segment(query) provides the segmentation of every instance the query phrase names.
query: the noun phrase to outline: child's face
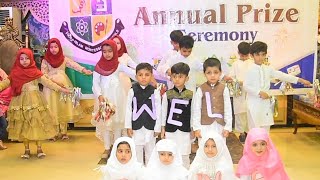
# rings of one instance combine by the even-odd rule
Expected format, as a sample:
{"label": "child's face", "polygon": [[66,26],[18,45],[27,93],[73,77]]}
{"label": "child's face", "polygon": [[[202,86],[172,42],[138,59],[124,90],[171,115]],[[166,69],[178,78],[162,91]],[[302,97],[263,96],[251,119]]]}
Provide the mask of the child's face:
{"label": "child's face", "polygon": [[20,57],[20,64],[24,67],[28,67],[30,64],[30,58],[25,54],[21,54]]}
{"label": "child's face", "polygon": [[221,75],[221,70],[220,72],[219,68],[214,66],[215,67],[207,67],[205,71],[205,76],[207,80],[210,84],[214,84],[218,82]]}
{"label": "child's face", "polygon": [[186,58],[191,54],[192,50],[192,48],[188,48],[190,49],[183,47],[181,48],[180,49],[180,54]]}
{"label": "child's face", "polygon": [[129,162],[132,156],[131,150],[128,144],[120,144],[117,149],[116,156],[118,160],[121,164],[125,164]]}
{"label": "child's face", "polygon": [[267,142],[263,140],[256,140],[258,141],[254,141],[251,145],[251,149],[254,153],[255,154],[258,156],[261,156],[266,152],[267,148]]}
{"label": "child's face", "polygon": [[136,78],[139,84],[143,86],[145,86],[149,85],[149,82],[150,84],[152,78],[152,74],[149,70],[145,69],[142,69],[138,71],[136,75]]}
{"label": "child's face", "polygon": [[255,64],[260,65],[262,65],[264,60],[266,59],[267,53],[265,52],[260,52],[258,53],[254,53],[252,56],[254,60]]}
{"label": "child's face", "polygon": [[216,156],[217,152],[216,144],[215,143],[213,139],[208,139],[205,144],[204,147],[204,151],[208,158],[212,158]]}
{"label": "child's face", "polygon": [[178,51],[179,49],[179,43],[177,42],[171,41],[171,45],[173,46],[174,50]]}
{"label": "child's face", "polygon": [[160,151],[158,152],[159,156],[160,162],[165,165],[169,165],[173,162],[174,158],[173,153],[171,152],[164,151]]}
{"label": "child's face", "polygon": [[113,51],[111,47],[112,46],[106,46],[106,45],[102,47],[102,49],[103,57],[107,60],[111,60],[113,57]]}
{"label": "child's face", "polygon": [[54,55],[56,55],[59,51],[59,46],[54,42],[50,44],[50,52]]}
{"label": "child's face", "polygon": [[180,89],[184,88],[186,82],[188,81],[189,77],[187,75],[183,74],[171,74],[171,79],[173,83],[176,88]]}
{"label": "child's face", "polygon": [[118,52],[121,48],[121,43],[119,39],[118,38],[114,38],[113,41],[115,41],[115,42],[117,46],[117,50]]}

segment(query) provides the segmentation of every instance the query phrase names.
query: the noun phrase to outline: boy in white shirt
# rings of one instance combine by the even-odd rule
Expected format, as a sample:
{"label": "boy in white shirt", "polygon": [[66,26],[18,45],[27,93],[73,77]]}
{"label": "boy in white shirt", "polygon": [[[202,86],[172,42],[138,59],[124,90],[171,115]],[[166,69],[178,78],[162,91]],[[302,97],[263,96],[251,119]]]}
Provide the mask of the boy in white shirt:
{"label": "boy in white shirt", "polygon": [[311,83],[307,80],[290,75],[284,73],[276,70],[270,66],[264,65],[263,62],[265,60],[267,53],[267,44],[263,42],[257,41],[252,44],[250,48],[250,53],[254,60],[254,64],[251,66],[246,74],[244,82],[244,88],[247,93],[247,97],[248,119],[249,130],[253,128],[258,128],[258,127],[266,129],[268,131],[270,130],[270,126],[274,124],[273,114],[272,112],[269,92],[270,88],[270,83],[271,79],[278,79],[282,81],[293,83],[301,83],[307,86],[311,86]]}
{"label": "boy in white shirt", "polygon": [[235,117],[235,130],[240,133],[239,139],[243,144],[245,141],[246,135],[246,131],[248,131],[247,109],[246,98],[246,93],[243,88],[243,83],[245,75],[248,70],[249,66],[254,63],[253,62],[250,58],[250,44],[246,42],[243,42],[239,43],[238,48],[239,59],[235,61],[232,65],[229,76],[230,77],[234,80],[236,80],[239,82],[240,86],[242,92],[240,96],[233,96],[233,106]]}
{"label": "boy in white shirt", "polygon": [[[147,164],[151,154],[156,142],[156,137],[160,134],[161,130],[161,119],[160,121],[161,113],[161,99],[159,90],[150,85],[151,80],[153,76],[152,70],[152,66],[148,63],[141,63],[136,66],[136,78],[138,83],[134,84],[128,93],[128,96],[126,108],[125,127],[127,130],[128,136],[133,138],[136,146],[137,158],[140,163],[143,163],[143,158],[145,160],[145,164]],[[145,158],[142,154],[145,153]]]}

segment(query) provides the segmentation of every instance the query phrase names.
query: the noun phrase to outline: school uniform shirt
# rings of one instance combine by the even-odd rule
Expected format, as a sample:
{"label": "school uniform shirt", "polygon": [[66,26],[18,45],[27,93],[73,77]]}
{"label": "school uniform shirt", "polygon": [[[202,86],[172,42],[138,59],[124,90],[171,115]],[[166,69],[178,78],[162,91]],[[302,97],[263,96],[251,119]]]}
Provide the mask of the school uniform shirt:
{"label": "school uniform shirt", "polygon": [[[128,137],[119,137],[115,142],[112,149],[110,156],[106,165],[100,167],[100,170],[103,175],[103,180],[118,180],[122,179],[131,180],[141,180],[142,177],[144,173],[144,168],[142,164],[137,161],[136,151],[135,149],[135,145],[132,139]],[[118,146],[120,142],[127,142],[130,146],[132,158],[125,164],[120,163],[117,158],[116,156],[117,150],[117,146]]]}
{"label": "school uniform shirt", "polygon": [[158,65],[157,69],[156,69],[163,78],[167,78],[166,72],[168,69],[167,70],[167,65],[166,65],[170,59],[171,58],[178,55],[178,51],[174,50],[175,49],[171,49],[167,51],[162,58]]}
{"label": "school uniform shirt", "polygon": [[[150,85],[146,86],[142,86],[137,83],[129,90],[126,106],[125,124],[125,128],[132,129],[134,130],[133,137],[136,145],[144,145],[150,141],[154,136],[154,132],[161,132],[161,100],[160,91],[154,88]],[[140,133],[141,128],[145,128],[147,133]]]}
{"label": "school uniform shirt", "polygon": [[[220,180],[234,180],[236,179],[235,175],[233,171],[233,164],[230,153],[224,141],[221,136],[215,132],[211,132],[205,135],[204,135],[199,144],[199,148],[197,151],[195,158],[190,167],[189,174],[189,180],[198,180],[198,176],[206,176],[210,178],[215,179],[220,176]],[[217,151],[217,153],[215,157],[210,158],[205,154],[204,149],[205,144],[209,139],[213,139],[216,145]]]}
{"label": "school uniform shirt", "polygon": [[255,124],[260,127],[263,126],[270,126],[274,124],[273,115],[271,107],[270,99],[263,99],[259,97],[260,90],[264,92],[269,93],[270,89],[270,83],[271,79],[278,79],[282,81],[293,83],[297,83],[299,78],[291,75],[286,74],[280,71],[278,71],[273,68],[269,66],[263,65],[252,64],[249,69],[245,77],[244,84],[244,88],[247,93],[247,98],[248,118],[255,122]]}
{"label": "school uniform shirt", "polygon": [[[188,170],[182,166],[182,158],[180,152],[177,147],[176,143],[168,139],[161,139],[156,145],[152,153],[145,172],[143,180],[187,180],[188,176]],[[159,158],[159,151],[172,152],[173,156],[174,156],[173,161],[171,164],[167,165],[162,164],[162,163]]]}
{"label": "school uniform shirt", "polygon": [[[175,56],[173,56],[167,60],[166,64],[160,69],[159,68],[159,72],[164,76],[167,77],[166,73],[168,69],[169,69],[175,64],[181,62],[188,64],[190,68],[189,76],[189,80],[185,83],[186,88],[194,92],[195,92],[197,83],[197,73],[202,73],[203,71],[203,63],[198,59],[191,54],[191,55],[187,57],[187,58],[181,55],[179,51]],[[168,89],[172,89],[174,85],[173,84],[170,79],[170,77],[168,77],[167,80]]]}
{"label": "school uniform shirt", "polygon": [[[194,99],[193,118],[193,129],[194,131],[198,130],[202,129],[200,128],[206,124],[202,124],[202,116],[204,115],[208,116],[212,116],[215,110],[215,106],[219,105],[223,103],[223,111],[222,118],[225,124],[223,127],[224,130],[228,130],[230,133],[232,130],[232,110],[230,98],[229,91],[227,87],[224,87],[223,94],[215,96],[219,97],[223,96],[223,102],[219,103],[218,101],[217,104],[211,104],[211,108],[208,104],[205,106],[203,106],[204,91],[200,88],[197,89]],[[206,108],[208,114],[202,114],[202,108]],[[209,93],[209,97],[209,98],[214,100],[215,97],[210,97],[213,95]],[[213,88],[218,87],[216,83],[214,86],[213,84]],[[206,84],[208,83],[203,83]],[[214,102],[216,101],[211,101]]]}
{"label": "school uniform shirt", "polygon": [[193,92],[185,88],[180,91],[175,87],[169,90],[163,95],[162,99],[161,118],[162,120],[161,125],[165,127],[166,134],[166,138],[170,139],[177,143],[179,148],[182,155],[187,155],[191,153],[191,145],[190,134],[191,130],[192,104]]}
{"label": "school uniform shirt", "polygon": [[[290,180],[287,174],[285,171],[284,166],[280,157],[280,156],[266,130],[262,128],[252,128],[248,133],[245,143],[243,151],[243,155],[239,162],[236,174],[241,180],[249,180],[253,179],[252,176],[255,176],[255,178],[259,178],[265,180]],[[253,143],[258,140],[262,140],[265,141],[267,145],[266,152],[262,156],[258,156],[252,151],[251,147]]]}
{"label": "school uniform shirt", "polygon": [[[235,61],[232,65],[229,75],[232,78],[242,82],[244,81],[246,73],[248,72],[248,68],[254,63],[253,60],[249,59],[244,61],[240,60]],[[242,93],[241,96],[235,97],[233,97],[233,100],[234,114],[246,113],[247,112],[246,93],[242,86],[241,89]]]}

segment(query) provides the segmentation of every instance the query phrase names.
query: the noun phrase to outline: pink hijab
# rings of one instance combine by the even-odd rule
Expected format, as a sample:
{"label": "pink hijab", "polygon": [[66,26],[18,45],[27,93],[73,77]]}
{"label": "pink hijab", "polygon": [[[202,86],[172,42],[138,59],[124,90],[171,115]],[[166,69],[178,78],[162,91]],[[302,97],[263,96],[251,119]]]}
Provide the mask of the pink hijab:
{"label": "pink hijab", "polygon": [[[283,164],[278,152],[275,147],[270,138],[267,131],[262,128],[252,128],[249,132],[245,142],[245,146],[243,152],[243,156],[239,162],[238,168],[236,174],[239,178],[242,175],[246,176],[250,176],[257,171],[257,172],[261,173],[265,180],[290,180],[284,169]],[[260,157],[257,156],[252,152],[251,147],[252,143],[258,140],[263,140],[267,142],[267,151]]]}

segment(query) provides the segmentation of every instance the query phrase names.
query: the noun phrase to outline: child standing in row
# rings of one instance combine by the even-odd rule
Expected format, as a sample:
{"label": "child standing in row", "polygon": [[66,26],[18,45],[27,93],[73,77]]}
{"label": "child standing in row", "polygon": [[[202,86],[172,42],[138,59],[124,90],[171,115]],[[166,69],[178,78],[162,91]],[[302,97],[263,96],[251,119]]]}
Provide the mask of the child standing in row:
{"label": "child standing in row", "polygon": [[[53,38],[48,41],[48,45],[46,53],[41,65],[41,71],[51,80],[61,86],[69,89],[74,87],[65,72],[66,67],[71,68],[79,72],[83,73],[87,75],[91,75],[93,73],[89,70],[88,70],[72,60],[64,56],[62,47],[60,42],[57,38]],[[57,135],[51,137],[54,142],[60,133],[62,140],[69,139],[67,132],[67,126],[70,121],[76,122],[79,114],[73,107],[71,99],[67,98],[65,102],[61,101],[61,98],[59,93],[52,90],[50,88],[44,87],[43,89],[43,93],[49,105],[49,107],[55,119],[58,120]]]}
{"label": "child standing in row", "polygon": [[250,53],[254,60],[254,62],[246,74],[244,82],[244,88],[247,93],[248,122],[249,128],[250,129],[257,127],[265,128],[268,132],[270,130],[270,126],[274,124],[273,114],[272,112],[269,92],[270,88],[270,81],[274,78],[283,81],[292,83],[296,83],[300,82],[306,86],[311,86],[311,83],[307,80],[290,75],[284,73],[276,70],[270,66],[267,66],[263,64],[267,54],[267,44],[263,42],[257,41],[252,44],[250,48]]}
{"label": "child standing in row", "polygon": [[214,132],[210,132],[201,138],[201,140],[195,158],[190,167],[189,173],[189,180],[209,179],[212,180],[235,180],[236,178],[234,174],[233,167],[233,163],[228,149],[222,137],[218,134]]}
{"label": "child standing in row", "polygon": [[202,71],[202,63],[190,53],[192,53],[193,46],[194,44],[194,40],[192,37],[188,36],[184,36],[180,38],[179,43],[179,53],[167,60],[166,63],[158,67],[158,70],[162,76],[167,77],[167,81],[168,89],[172,89],[173,85],[170,78],[171,78],[171,67],[175,64],[181,62],[188,64],[190,68],[190,78],[188,82],[186,84],[186,88],[194,92],[195,92],[196,88],[197,81],[196,78],[196,73]]}
{"label": "child standing in row", "polygon": [[208,58],[203,65],[203,69],[207,82],[203,83],[197,90],[195,96],[193,120],[193,127],[195,132],[195,136],[199,138],[203,136],[208,132],[213,131],[218,133],[222,135],[225,139],[232,130],[232,111],[230,97],[228,88],[224,85],[219,82],[219,78],[221,75],[221,64],[219,60],[215,58]]}
{"label": "child standing in row", "polygon": [[[126,108],[125,128],[127,128],[127,132],[128,136],[133,138],[134,142],[135,142],[138,160],[140,163],[144,163],[144,158],[146,163],[148,162],[153,149],[154,149],[156,141],[156,137],[160,134],[161,128],[161,122],[160,118],[161,114],[161,99],[160,92],[152,86],[150,84],[153,75],[152,70],[153,70],[152,66],[148,63],[140,63],[136,68],[136,78],[138,83],[133,84],[133,87],[129,90]],[[145,158],[144,157],[143,154],[145,154]]]}
{"label": "child standing in row", "polygon": [[246,135],[246,133],[248,130],[247,108],[246,97],[246,93],[242,87],[243,87],[243,83],[244,79],[249,67],[253,62],[250,58],[250,44],[246,42],[242,42],[238,45],[238,49],[239,59],[235,61],[232,65],[229,76],[240,83],[241,92],[241,96],[234,96],[233,99],[233,105],[235,117],[235,130],[240,133],[240,134],[239,138],[240,142],[244,143]]}
{"label": "child standing in row", "polygon": [[132,139],[128,137],[119,137],[115,142],[111,152],[110,157],[108,160],[107,165],[101,167],[101,171],[103,175],[103,180],[124,180],[122,179],[129,180],[141,180],[142,177],[144,173],[144,168],[142,164],[137,161],[136,153],[135,149],[135,145]]}
{"label": "child standing in row", "polygon": [[[118,54],[118,59],[120,63],[133,69],[135,69],[137,65],[131,58],[128,54],[125,42],[124,41],[119,35],[116,35],[114,36],[110,39],[116,42]],[[120,77],[120,82],[122,82],[125,89],[125,94],[127,95],[132,85],[130,78],[124,73],[122,72],[121,71],[119,75]]]}
{"label": "child standing in row", "polygon": [[8,124],[9,135],[9,139],[14,140],[23,141],[25,148],[25,152],[21,157],[25,159],[30,159],[30,154],[29,141],[36,141],[37,147],[37,157],[42,158],[46,156],[42,149],[41,142],[54,136],[55,134],[54,118],[49,110],[45,98],[39,90],[38,83],[42,83],[43,85],[64,93],[70,93],[69,90],[61,87],[51,81],[38,70],[35,64],[32,51],[29,49],[23,48],[18,51],[15,62],[8,79],[0,82],[0,91],[11,85],[13,96],[12,100],[9,106],[8,114],[9,126]]}
{"label": "child standing in row", "polygon": [[[166,75],[164,74],[166,73],[161,73],[167,71],[166,66],[164,66],[171,58],[178,55],[179,51],[179,42],[183,35],[182,31],[178,30],[173,30],[170,34],[170,44],[172,45],[173,49],[171,49],[167,52],[165,54],[158,65],[157,71],[158,70],[161,74],[162,75]],[[164,76],[164,78],[168,78],[165,76]],[[164,68],[166,69],[161,69]]]}
{"label": "child standing in row", "polygon": [[117,139],[124,133],[125,109],[123,106],[126,102],[126,97],[123,85],[120,81],[119,74],[120,72],[124,72],[129,75],[133,79],[135,80],[134,71],[123,64],[119,63],[118,59],[117,44],[112,40],[107,40],[102,43],[102,54],[100,59],[96,65],[93,74],[93,85],[92,90],[96,100],[94,108],[94,112],[97,113],[99,109],[99,107],[107,102],[112,103],[115,107],[115,114],[109,119],[109,123],[101,123],[96,124],[96,134],[98,138],[104,142],[105,150],[101,158],[106,158],[110,152],[110,147],[113,143],[113,139]]}
{"label": "child standing in row", "polygon": [[188,81],[189,77],[188,75],[190,70],[189,66],[186,64],[181,62],[176,64],[171,67],[171,79],[174,85],[174,87],[165,93],[162,98],[162,125],[161,138],[169,139],[175,142],[182,156],[183,163],[184,167],[189,168],[190,164],[189,156],[191,152],[191,139],[193,139],[193,133],[191,125],[192,100],[193,96],[193,92],[185,87],[185,83]]}
{"label": "child standing in row", "polygon": [[149,162],[147,166],[145,174],[143,180],[161,180],[165,179],[170,180],[187,180],[188,176],[188,172],[186,168],[183,167],[182,162],[181,155],[179,150],[176,144],[172,141],[167,139],[164,139],[159,141],[153,151]]}
{"label": "child standing in row", "polygon": [[[10,101],[11,101],[12,95],[11,87],[9,87],[7,88],[1,92],[0,93],[0,150],[3,150],[8,148],[3,144],[2,140],[6,138],[7,138],[7,129],[6,131],[7,126],[6,113],[8,109]],[[6,73],[0,68],[0,81],[2,81],[8,77]]]}
{"label": "child standing in row", "polygon": [[284,166],[281,159],[279,154],[271,140],[266,130],[262,128],[252,128],[249,132],[244,146],[243,155],[239,162],[237,172],[237,176],[242,180],[290,180],[287,174],[285,171]]}

